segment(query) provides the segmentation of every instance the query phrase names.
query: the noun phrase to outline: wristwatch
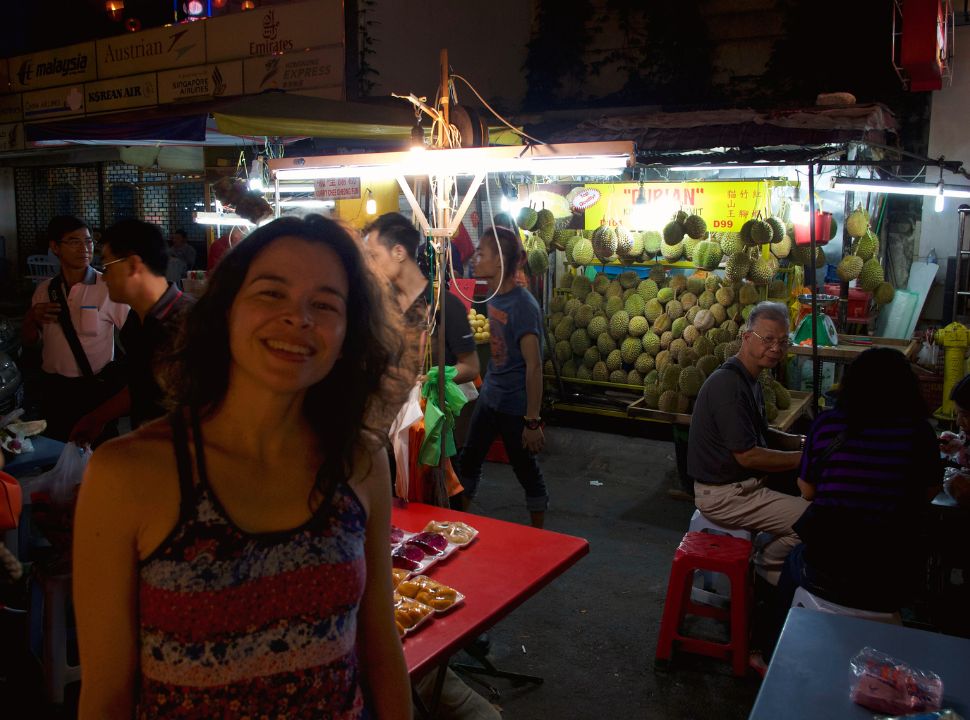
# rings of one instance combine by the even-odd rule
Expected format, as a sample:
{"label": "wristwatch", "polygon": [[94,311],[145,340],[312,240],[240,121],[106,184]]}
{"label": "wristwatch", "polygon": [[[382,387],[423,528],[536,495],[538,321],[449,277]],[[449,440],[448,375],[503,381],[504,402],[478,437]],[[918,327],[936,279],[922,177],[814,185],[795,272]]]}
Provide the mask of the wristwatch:
{"label": "wristwatch", "polygon": [[529,418],[525,417],[524,420],[525,427],[530,430],[535,430],[541,427],[541,418]]}
{"label": "wristwatch", "polygon": [[806,445],[806,440],[807,440],[806,436],[802,435],[800,438],[800,442],[799,449],[800,451],[804,452]]}

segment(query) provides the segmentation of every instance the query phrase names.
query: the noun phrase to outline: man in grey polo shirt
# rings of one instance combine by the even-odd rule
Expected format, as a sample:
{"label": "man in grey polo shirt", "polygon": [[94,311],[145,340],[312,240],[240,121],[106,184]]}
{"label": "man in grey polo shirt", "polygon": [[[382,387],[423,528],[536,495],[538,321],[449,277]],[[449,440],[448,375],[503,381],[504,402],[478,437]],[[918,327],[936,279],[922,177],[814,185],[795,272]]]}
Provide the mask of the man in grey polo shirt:
{"label": "man in grey polo shirt", "polygon": [[764,399],[758,376],[763,369],[774,368],[785,356],[788,345],[789,318],[786,306],[762,301],[750,314],[739,352],[727,361],[703,384],[692,413],[688,444],[688,474],[694,479],[695,505],[709,519],[721,525],[766,532],[775,536],[756,558],[758,572],[771,584],[776,585],[784,559],[799,540],[792,528],[809,504],[806,500],[765,488],[764,481],[768,473],[794,470],[800,466],[804,437],[770,429],[765,418]]}

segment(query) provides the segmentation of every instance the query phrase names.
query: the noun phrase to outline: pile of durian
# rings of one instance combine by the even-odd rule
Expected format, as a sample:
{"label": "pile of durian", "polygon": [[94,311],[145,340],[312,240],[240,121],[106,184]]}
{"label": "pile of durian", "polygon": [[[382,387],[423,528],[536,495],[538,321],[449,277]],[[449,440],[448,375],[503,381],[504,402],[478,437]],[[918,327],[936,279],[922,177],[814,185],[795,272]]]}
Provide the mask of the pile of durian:
{"label": "pile of durian", "polygon": [[[562,377],[611,383],[642,388],[645,406],[667,412],[687,413],[706,378],[726,359],[739,351],[741,328],[761,296],[753,283],[742,281],[727,283],[713,273],[697,272],[692,275],[668,275],[661,266],[654,266],[646,280],[630,269],[612,279],[602,272],[591,281],[583,274],[567,274],[551,300],[547,321],[549,332],[544,373],[554,376],[557,364]],[[768,420],[790,404],[791,397],[783,387],[769,384],[773,401]],[[781,296],[786,292],[785,284],[777,281],[768,288],[768,297]]]}
{"label": "pile of durian", "polygon": [[895,292],[891,283],[885,281],[883,269],[878,259],[879,240],[870,227],[868,214],[860,204],[849,216],[846,221],[846,231],[854,240],[848,252],[842,259],[837,267],[837,273],[840,279],[845,282],[856,281],[856,286],[862,290],[872,292],[874,301],[879,305],[885,305],[893,300]]}

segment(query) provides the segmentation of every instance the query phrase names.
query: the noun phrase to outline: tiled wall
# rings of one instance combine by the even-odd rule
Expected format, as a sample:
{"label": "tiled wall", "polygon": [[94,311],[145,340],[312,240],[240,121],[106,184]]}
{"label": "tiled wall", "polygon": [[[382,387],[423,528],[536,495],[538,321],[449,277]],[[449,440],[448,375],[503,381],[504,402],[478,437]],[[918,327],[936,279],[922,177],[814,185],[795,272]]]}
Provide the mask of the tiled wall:
{"label": "tiled wall", "polygon": [[122,218],[135,217],[160,225],[167,238],[176,229],[185,229],[190,240],[200,248],[206,239],[205,226],[193,224],[191,212],[204,210],[203,180],[147,170],[117,161],[79,166],[17,168],[15,172],[19,256],[23,267],[29,254],[46,253],[45,229],[51,217],[60,214],[78,215],[94,228],[101,229]]}

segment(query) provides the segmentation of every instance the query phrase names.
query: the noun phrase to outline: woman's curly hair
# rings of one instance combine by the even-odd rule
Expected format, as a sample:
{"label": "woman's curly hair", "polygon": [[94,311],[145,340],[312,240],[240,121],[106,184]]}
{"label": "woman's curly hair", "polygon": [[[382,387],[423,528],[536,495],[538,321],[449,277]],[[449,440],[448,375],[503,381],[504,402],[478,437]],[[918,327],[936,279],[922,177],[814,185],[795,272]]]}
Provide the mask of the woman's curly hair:
{"label": "woman's curly hair", "polygon": [[329,498],[336,483],[353,475],[355,454],[387,442],[387,430],[404,399],[411,383],[400,369],[404,360],[400,313],[363,252],[358,240],[340,224],[316,214],[303,217],[283,217],[259,228],[225,254],[209,278],[206,291],[186,313],[171,352],[156,367],[170,407],[189,406],[208,416],[218,409],[227,394],[231,360],[228,315],[254,260],[267,248],[282,237],[296,237],[309,243],[324,245],[336,253],[346,273],[348,282],[346,329],[341,355],[327,376],[307,390],[303,406],[304,416],[314,431],[324,458],[316,488],[323,498]]}

